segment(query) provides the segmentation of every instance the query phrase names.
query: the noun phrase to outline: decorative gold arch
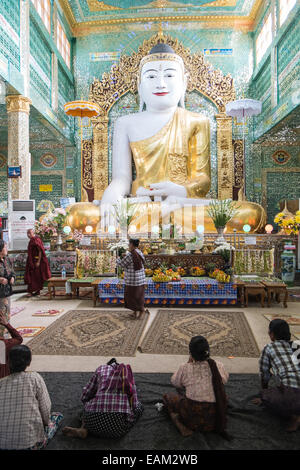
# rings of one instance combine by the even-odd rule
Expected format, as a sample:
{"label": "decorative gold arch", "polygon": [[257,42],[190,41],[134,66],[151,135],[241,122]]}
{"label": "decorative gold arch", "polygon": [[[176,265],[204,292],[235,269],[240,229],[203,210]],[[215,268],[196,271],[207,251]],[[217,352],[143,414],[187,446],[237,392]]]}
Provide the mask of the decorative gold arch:
{"label": "decorative gold arch", "polygon": [[[95,79],[91,86],[89,100],[98,104],[101,112],[93,121],[94,128],[92,150],[89,155],[92,176],[89,171],[83,173],[82,189],[88,199],[100,199],[108,183],[108,114],[113,105],[124,95],[129,92],[137,94],[137,80],[140,61],[151,49],[158,41],[166,43],[172,47],[176,53],[182,57],[188,76],[187,91],[198,91],[214,103],[218,111],[217,118],[218,164],[219,171],[218,180],[218,198],[232,197],[233,175],[233,163],[232,130],[231,119],[225,115],[225,104],[235,99],[235,93],[233,79],[229,74],[225,76],[220,70],[214,69],[212,65],[205,60],[203,53],[191,54],[190,50],[185,48],[178,40],[159,32],[139,46],[138,51],[129,56],[125,55],[121,57],[118,63],[112,66],[109,73],[104,73],[101,80]],[[222,182],[221,167],[224,171],[224,160],[228,162],[226,166],[226,181]],[[91,177],[93,182],[93,195],[91,197],[90,184]],[[83,161],[88,159],[83,155]]]}

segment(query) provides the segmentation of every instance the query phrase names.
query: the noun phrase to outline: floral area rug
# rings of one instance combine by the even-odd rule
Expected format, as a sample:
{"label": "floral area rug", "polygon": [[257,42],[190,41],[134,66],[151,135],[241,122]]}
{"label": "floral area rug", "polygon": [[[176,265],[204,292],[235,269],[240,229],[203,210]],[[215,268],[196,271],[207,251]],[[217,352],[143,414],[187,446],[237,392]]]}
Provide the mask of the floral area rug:
{"label": "floral area rug", "polygon": [[27,327],[20,327],[16,328],[22,337],[33,337],[37,336],[45,330],[45,327],[29,327],[25,326]]}
{"label": "floral area rug", "polygon": [[205,336],[209,343],[212,356],[230,357],[259,357],[259,351],[256,342],[243,312],[223,311],[167,310],[159,310],[144,339],[140,348],[141,352],[151,354],[188,355],[188,345],[190,340],[193,336],[200,335]]}
{"label": "floral area rug", "polygon": [[32,350],[33,354],[43,355],[106,356],[134,356],[142,334],[148,319],[148,314],[139,320],[135,320],[129,312],[120,310],[116,311],[105,310],[71,310],[55,321],[37,338],[31,341],[28,345]]}

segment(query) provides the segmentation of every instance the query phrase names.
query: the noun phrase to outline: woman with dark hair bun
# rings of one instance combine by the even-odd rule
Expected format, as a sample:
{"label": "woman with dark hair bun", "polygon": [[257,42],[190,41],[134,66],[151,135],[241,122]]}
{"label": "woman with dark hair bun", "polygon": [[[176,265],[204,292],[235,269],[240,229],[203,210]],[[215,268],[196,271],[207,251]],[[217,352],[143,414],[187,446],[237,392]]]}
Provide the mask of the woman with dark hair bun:
{"label": "woman with dark hair bun", "polygon": [[163,401],[172,420],[184,437],[190,435],[195,431],[215,431],[228,438],[226,431],[226,419],[227,399],[224,386],[228,379],[228,375],[222,363],[216,362],[210,358],[210,349],[207,340],[202,336],[196,336],[191,339],[189,346],[190,356],[188,362],[180,366],[177,372],[172,376],[171,381],[176,388],[180,389],[180,393],[172,393],[163,395]]}
{"label": "woman with dark hair bun", "polygon": [[16,450],[20,449],[25,450],[38,450],[44,448],[57,431],[58,425],[63,417],[60,413],[51,413],[51,403],[47,388],[43,379],[37,372],[25,372],[31,361],[31,350],[25,345],[18,345],[9,350],[9,359],[10,375],[0,380],[0,450],[12,449]]}
{"label": "woman with dark hair bun", "polygon": [[[269,325],[269,334],[271,342],[264,347],[259,361],[262,389],[260,397],[252,401],[258,405],[262,404],[271,411],[285,418],[289,418],[289,423],[285,430],[289,432],[296,431],[300,426],[300,345],[299,341],[291,341],[291,335],[289,325],[285,320],[279,319],[273,319]],[[272,374],[274,378],[277,386],[273,387],[268,387]]]}

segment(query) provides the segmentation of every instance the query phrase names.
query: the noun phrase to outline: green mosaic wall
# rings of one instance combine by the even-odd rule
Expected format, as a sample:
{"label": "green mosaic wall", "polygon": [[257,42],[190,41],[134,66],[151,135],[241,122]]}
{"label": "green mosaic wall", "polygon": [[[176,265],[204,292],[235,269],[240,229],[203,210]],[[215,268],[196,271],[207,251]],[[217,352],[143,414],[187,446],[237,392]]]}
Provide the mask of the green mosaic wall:
{"label": "green mosaic wall", "polygon": [[278,74],[280,75],[283,70],[287,67],[290,62],[296,55],[299,51],[300,26],[299,20],[295,19],[292,23],[289,28],[288,33],[282,36],[277,46],[277,58]]}
{"label": "green mosaic wall", "polygon": [[287,199],[300,199],[300,173],[292,172],[281,172],[279,173],[271,172],[267,174],[267,206],[268,222],[274,225],[274,219],[275,215],[279,212],[279,208],[278,204],[280,200]]}
{"label": "green mosaic wall", "polygon": [[[300,156],[298,147],[294,146],[276,146],[262,147],[258,144],[250,146],[252,158],[253,170],[253,202],[262,203],[263,192],[265,192],[266,198],[266,206],[268,217],[268,222],[274,225],[274,216],[279,210],[278,204],[280,200],[287,199],[295,199],[300,198],[300,172],[294,171],[293,168],[300,168]],[[290,156],[289,161],[283,165],[278,164],[273,160],[272,155],[279,150],[285,150]],[[266,173],[266,188],[262,188],[263,180],[263,173]]]}
{"label": "green mosaic wall", "polygon": [[[277,27],[276,34],[268,51],[255,72],[250,87],[251,97],[261,99],[263,96],[263,108],[262,113],[253,119],[254,127],[254,138],[257,139],[271,128],[300,104],[298,93],[299,87],[300,63],[299,41],[300,35],[300,5],[298,1],[295,7],[281,27]],[[277,89],[273,89],[277,97],[277,103],[272,109],[271,100],[271,78],[277,78]],[[255,40],[262,24],[263,16],[258,24],[257,29],[253,36],[253,47],[255,47]],[[274,64],[272,67],[271,57],[273,53],[275,59]],[[268,14],[268,8],[266,8],[263,14]],[[276,80],[274,80],[274,88],[276,85]],[[279,1],[277,0],[277,11]],[[266,86],[269,85],[269,92]]]}
{"label": "green mosaic wall", "polygon": [[74,86],[70,81],[67,75],[60,64],[58,64],[58,113],[59,119],[67,125],[71,125],[73,122],[73,118],[66,115],[64,111],[64,105],[65,103],[74,99]]}
{"label": "green mosaic wall", "polygon": [[30,82],[31,90],[36,92],[46,101],[48,105],[51,105],[51,50],[45,41],[44,41],[42,33],[41,33],[37,24],[31,16],[30,23],[30,53],[33,57],[36,62],[48,79],[49,83],[45,81],[39,72],[39,70],[34,67],[34,65],[30,64]]}
{"label": "green mosaic wall", "polygon": [[[41,200],[51,200],[56,207],[60,207],[60,199],[63,194],[63,175],[53,175],[44,173],[46,175],[31,175],[31,195],[30,197],[36,201],[36,209]],[[39,191],[39,185],[47,185],[52,183],[52,192],[44,192]],[[36,210],[36,218],[39,218],[43,213]]]}
{"label": "green mosaic wall", "polygon": [[[4,29],[0,25],[0,51],[9,62],[20,72],[20,61],[19,44],[13,40],[8,31]],[[20,0],[0,0],[0,13],[13,29],[18,36],[20,36]]]}
{"label": "green mosaic wall", "polygon": [[[52,147],[36,150],[31,150],[32,164],[31,170],[34,171],[45,171],[45,172],[53,170],[64,170],[64,149],[54,149]],[[40,161],[40,158],[46,154],[50,154],[56,157],[56,162],[53,166],[49,167],[45,167]]]}

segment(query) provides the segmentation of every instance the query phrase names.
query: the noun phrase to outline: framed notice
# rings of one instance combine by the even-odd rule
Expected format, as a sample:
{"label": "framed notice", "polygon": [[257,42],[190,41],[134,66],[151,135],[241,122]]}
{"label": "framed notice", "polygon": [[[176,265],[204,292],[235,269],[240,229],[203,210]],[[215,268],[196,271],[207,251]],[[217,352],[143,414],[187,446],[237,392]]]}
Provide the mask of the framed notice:
{"label": "framed notice", "polygon": [[51,184],[40,184],[39,187],[39,192],[52,192],[53,190],[53,185]]}
{"label": "framed notice", "polygon": [[21,166],[8,166],[7,169],[7,174],[8,178],[17,178],[22,176],[21,170]]}

